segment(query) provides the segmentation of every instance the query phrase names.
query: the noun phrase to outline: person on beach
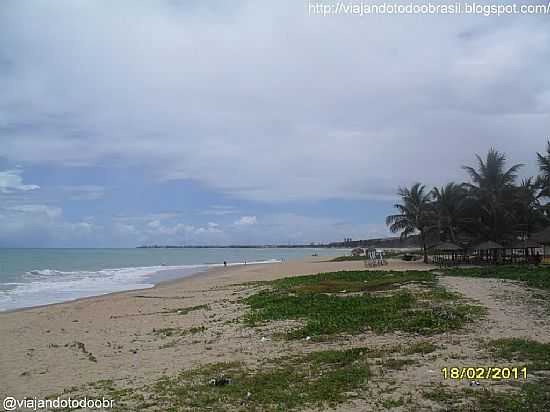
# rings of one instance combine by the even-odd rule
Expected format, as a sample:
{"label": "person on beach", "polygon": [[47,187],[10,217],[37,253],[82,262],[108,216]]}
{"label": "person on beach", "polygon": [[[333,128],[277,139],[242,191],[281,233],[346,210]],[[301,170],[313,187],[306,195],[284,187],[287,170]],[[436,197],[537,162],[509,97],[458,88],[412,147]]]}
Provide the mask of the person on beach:
{"label": "person on beach", "polygon": [[226,266],[227,268],[227,262],[225,261],[223,263],[225,268]]}

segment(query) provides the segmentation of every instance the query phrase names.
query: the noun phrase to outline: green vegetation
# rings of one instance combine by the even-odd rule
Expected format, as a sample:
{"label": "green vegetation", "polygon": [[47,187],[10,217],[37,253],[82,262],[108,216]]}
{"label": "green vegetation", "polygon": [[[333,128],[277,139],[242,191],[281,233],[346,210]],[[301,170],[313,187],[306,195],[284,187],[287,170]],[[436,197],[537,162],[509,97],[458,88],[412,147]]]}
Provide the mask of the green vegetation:
{"label": "green vegetation", "polygon": [[533,340],[509,338],[491,341],[488,345],[488,347],[496,358],[519,361],[527,363],[527,371],[550,370],[550,344],[546,343],[541,343]]}
{"label": "green vegetation", "polygon": [[420,341],[414,343],[410,346],[404,349],[404,353],[407,354],[421,354],[423,355],[428,354],[434,352],[437,348],[437,346],[430,342],[426,341]]}
{"label": "green vegetation", "polygon": [[[173,376],[165,376],[155,382],[143,385],[123,386],[111,380],[103,380],[84,386],[71,388],[63,392],[62,396],[99,397],[104,396],[115,401],[114,411],[154,410],[173,411],[237,410],[242,411],[280,411],[323,408],[327,409],[355,398],[366,398],[373,373],[379,366],[388,371],[399,371],[419,362],[409,356],[435,349],[426,341],[422,341],[406,349],[399,345],[368,348],[362,347],[343,350],[326,350],[265,360],[261,364],[249,367],[239,362],[216,363],[184,371]],[[387,408],[401,406],[405,400],[401,398],[380,400],[381,405]]]}
{"label": "green vegetation", "polygon": [[[461,328],[467,322],[483,313],[482,307],[457,302],[457,296],[435,286],[435,275],[428,272],[413,271],[399,272],[350,271],[286,278],[271,282],[271,288],[251,296],[244,301],[252,308],[245,320],[248,325],[255,326],[263,322],[273,320],[298,320],[304,322],[304,326],[286,333],[286,337],[292,339],[308,337],[321,338],[343,333],[358,333],[369,329],[381,334],[397,330],[428,335]],[[403,288],[406,284],[417,288]]]}
{"label": "green vegetation", "polygon": [[389,358],[382,361],[382,366],[387,369],[397,370],[401,370],[405,368],[410,365],[416,364],[418,362],[412,359],[400,358]]}
{"label": "green vegetation", "polygon": [[526,282],[528,286],[550,290],[550,268],[546,267],[514,266],[486,266],[488,267],[465,268],[459,268],[447,269],[444,275],[455,276],[469,277],[490,278],[495,278]]}
{"label": "green vegetation", "polygon": [[356,348],[342,351],[331,350],[275,359],[267,362],[258,369],[250,369],[238,362],[214,364],[183,372],[173,377],[164,377],[153,384],[131,389],[120,389],[111,381],[101,381],[84,389],[114,400],[117,406],[114,410],[145,410],[149,409],[168,411],[214,410],[269,411],[280,411],[293,410],[309,406],[313,407],[332,406],[347,400],[350,392],[366,387],[370,375],[369,362],[371,352],[366,348]]}
{"label": "green vegetation", "polygon": [[[433,286],[436,276],[429,272],[419,271],[387,272],[389,271],[338,271],[318,274],[283,278],[267,283],[276,289],[287,290],[294,292],[310,292],[309,288],[318,288],[313,292],[324,293],[338,292],[345,290],[349,292],[354,291],[372,291],[387,288],[394,288],[413,282],[425,284],[427,286]],[[343,289],[338,289],[342,286],[346,287]]]}
{"label": "green vegetation", "polygon": [[194,334],[206,331],[207,328],[204,326],[195,326],[197,327],[192,327],[186,330],[186,334]]}
{"label": "green vegetation", "polygon": [[422,392],[424,398],[444,405],[446,410],[470,412],[471,411],[498,412],[524,412],[547,411],[550,407],[550,385],[546,382],[534,382],[530,383],[526,383],[516,390],[511,389],[506,392],[483,388],[484,389],[471,389],[453,390],[442,385],[435,388],[428,389]]}
{"label": "green vegetation", "polygon": [[471,394],[474,395],[479,406],[479,410],[491,412],[514,412],[523,411],[527,412],[542,411],[546,411],[550,410],[550,385],[546,382],[524,383],[518,393],[501,393],[487,390],[479,392],[471,391]]}

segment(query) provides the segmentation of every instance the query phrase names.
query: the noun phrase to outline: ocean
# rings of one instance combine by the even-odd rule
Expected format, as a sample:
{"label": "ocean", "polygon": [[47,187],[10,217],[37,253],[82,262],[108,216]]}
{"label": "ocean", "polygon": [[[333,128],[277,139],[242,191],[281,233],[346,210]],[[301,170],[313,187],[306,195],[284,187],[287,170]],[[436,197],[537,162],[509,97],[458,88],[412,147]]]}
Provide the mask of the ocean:
{"label": "ocean", "polygon": [[210,267],[221,266],[225,260],[231,265],[239,265],[245,262],[258,264],[299,259],[316,254],[329,257],[345,254],[343,250],[307,248],[226,248],[160,249],[0,249],[0,311],[10,310],[60,302],[126,290],[149,288],[162,281],[188,276],[206,270]]}

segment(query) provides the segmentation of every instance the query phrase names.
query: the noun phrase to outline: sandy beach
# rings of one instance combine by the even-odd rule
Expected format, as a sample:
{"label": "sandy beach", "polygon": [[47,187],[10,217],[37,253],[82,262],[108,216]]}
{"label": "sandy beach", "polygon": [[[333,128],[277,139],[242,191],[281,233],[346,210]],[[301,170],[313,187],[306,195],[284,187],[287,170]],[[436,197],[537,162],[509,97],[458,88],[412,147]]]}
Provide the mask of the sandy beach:
{"label": "sandy beach", "polygon": [[[0,363],[4,372],[0,378],[0,395],[17,397],[50,395],[72,386],[103,379],[148,380],[202,363],[218,361],[222,359],[247,358],[247,352],[259,355],[267,348],[266,356],[277,350],[269,345],[259,345],[252,331],[242,331],[237,328],[224,326],[223,321],[238,317],[240,311],[230,303],[244,294],[247,288],[235,284],[302,274],[312,274],[326,271],[360,269],[364,267],[362,262],[329,263],[322,258],[312,258],[304,261],[218,268],[179,280],[162,283],[150,289],[117,293],[57,304],[0,314]],[[152,335],[153,329],[198,327],[203,325],[208,328],[198,341],[196,336],[185,340],[175,348],[158,349],[160,339]],[[210,311],[195,311],[186,316],[178,316],[177,312],[167,314],[161,312],[192,306],[209,305]],[[86,351],[96,358],[98,362],[90,362],[84,351],[72,346],[75,342],[83,342]]]}
{"label": "sandy beach", "polygon": [[[70,302],[0,314],[0,395],[19,398],[52,396],[68,389],[103,380],[112,380],[122,387],[134,387],[153,382],[163,376],[171,376],[181,371],[216,362],[240,361],[252,365],[290,353],[304,353],[327,348],[340,349],[360,346],[385,347],[397,344],[410,345],[417,340],[427,340],[414,334],[400,333],[377,334],[369,332],[325,342],[272,339],[276,329],[284,326],[277,322],[261,328],[248,328],[239,321],[248,308],[239,301],[250,294],[253,287],[246,282],[265,281],[289,276],[348,270],[365,270],[364,262],[328,262],[324,259],[311,257],[302,261],[218,268],[183,279],[160,284],[150,289],[119,293]],[[422,364],[399,372],[387,372],[384,378],[375,380],[374,391],[383,392],[390,381],[398,381],[396,393],[407,394],[416,393],[423,387],[442,384],[457,385],[461,383],[443,382],[439,369],[460,359],[460,364],[478,364],[488,361],[488,356],[478,350],[478,338],[527,337],[546,343],[550,342],[550,323],[547,317],[540,314],[528,299],[533,293],[521,285],[500,280],[441,277],[438,282],[451,291],[457,292],[487,308],[487,316],[463,330],[436,335],[426,338],[439,347],[434,356],[424,359]],[[420,263],[391,260],[384,270],[425,270],[436,268]],[[340,406],[341,410],[377,410],[371,398],[354,399]],[[157,333],[169,329],[194,331],[190,334],[174,337]]]}

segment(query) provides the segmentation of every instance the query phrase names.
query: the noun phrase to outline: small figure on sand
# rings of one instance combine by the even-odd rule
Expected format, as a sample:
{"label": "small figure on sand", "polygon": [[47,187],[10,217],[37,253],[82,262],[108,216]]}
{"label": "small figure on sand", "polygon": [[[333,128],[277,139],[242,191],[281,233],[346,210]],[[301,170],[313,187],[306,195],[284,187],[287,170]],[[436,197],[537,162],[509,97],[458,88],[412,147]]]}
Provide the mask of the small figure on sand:
{"label": "small figure on sand", "polygon": [[225,268],[226,266],[227,268],[227,262],[225,261],[223,263]]}

